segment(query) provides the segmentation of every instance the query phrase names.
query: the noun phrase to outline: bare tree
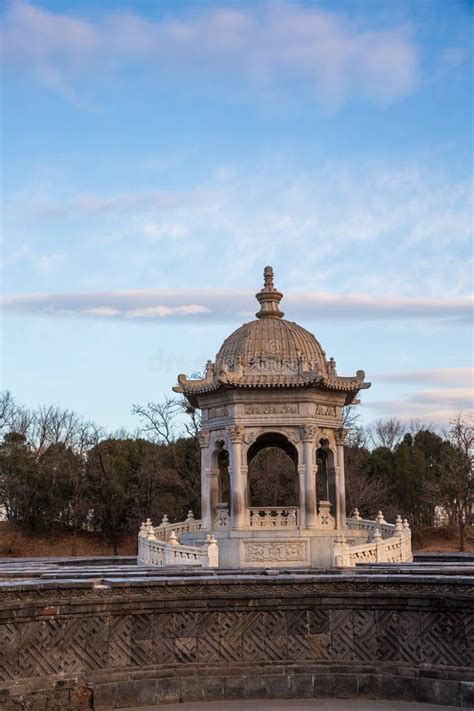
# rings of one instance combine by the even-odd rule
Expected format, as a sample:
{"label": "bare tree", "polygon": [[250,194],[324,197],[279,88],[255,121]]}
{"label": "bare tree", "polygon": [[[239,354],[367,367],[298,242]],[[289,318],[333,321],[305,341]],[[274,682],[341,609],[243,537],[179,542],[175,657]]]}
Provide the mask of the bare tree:
{"label": "bare tree", "polygon": [[66,409],[50,405],[52,406],[42,406],[35,412],[30,425],[28,429],[27,436],[29,443],[36,456],[40,456],[48,446],[53,445],[62,444],[68,447],[73,447],[77,432],[80,427],[81,418],[75,413]]}
{"label": "bare tree", "polygon": [[27,439],[35,417],[34,412],[24,407],[19,405],[12,399],[9,409],[7,406],[7,408],[3,425],[3,430],[23,435]]}
{"label": "bare tree", "polygon": [[402,439],[407,429],[404,423],[399,419],[394,417],[384,420],[380,419],[374,422],[369,431],[369,436],[372,443],[375,448],[384,447],[392,451],[394,450],[396,446]]}
{"label": "bare tree", "polygon": [[0,393],[0,432],[6,429],[9,429],[15,410],[17,406],[13,397],[10,391],[7,390]]}
{"label": "bare tree", "polygon": [[343,412],[343,426],[347,431],[346,446],[365,447],[367,446],[367,432],[361,423],[361,414],[357,404],[351,404],[344,407]]}
{"label": "bare tree", "polygon": [[428,431],[431,432],[436,433],[437,428],[432,424],[427,424],[418,419],[411,419],[408,425],[407,431],[414,437],[419,433]]}
{"label": "bare tree", "polygon": [[196,439],[201,428],[201,417],[200,410],[194,408],[184,397],[178,401],[182,412],[186,415],[183,424],[187,435]]}
{"label": "bare tree", "polygon": [[388,504],[390,496],[390,488],[387,482],[379,478],[371,478],[360,467],[348,467],[345,478],[346,488],[346,496],[347,516],[351,515],[356,507],[362,515],[372,516],[382,508],[388,514]]}
{"label": "bare tree", "polygon": [[160,442],[164,442],[169,445],[173,443],[177,437],[179,415],[182,413],[182,407],[176,398],[170,398],[166,396],[163,402],[159,403],[151,402],[144,406],[137,404],[133,405],[132,409],[132,413],[137,415],[140,419],[143,433],[146,434],[151,441]]}

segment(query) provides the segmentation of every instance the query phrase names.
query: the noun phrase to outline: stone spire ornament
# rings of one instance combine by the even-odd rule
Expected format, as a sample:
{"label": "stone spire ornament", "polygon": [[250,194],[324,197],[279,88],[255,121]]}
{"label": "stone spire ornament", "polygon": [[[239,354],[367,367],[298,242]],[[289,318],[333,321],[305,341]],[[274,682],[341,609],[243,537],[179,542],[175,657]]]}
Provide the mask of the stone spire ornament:
{"label": "stone spire ornament", "polygon": [[279,308],[279,303],[283,297],[283,294],[274,287],[273,280],[274,273],[272,266],[266,266],[264,269],[264,287],[255,295],[260,304],[261,308],[256,314],[257,319],[271,317],[281,318],[285,315]]}

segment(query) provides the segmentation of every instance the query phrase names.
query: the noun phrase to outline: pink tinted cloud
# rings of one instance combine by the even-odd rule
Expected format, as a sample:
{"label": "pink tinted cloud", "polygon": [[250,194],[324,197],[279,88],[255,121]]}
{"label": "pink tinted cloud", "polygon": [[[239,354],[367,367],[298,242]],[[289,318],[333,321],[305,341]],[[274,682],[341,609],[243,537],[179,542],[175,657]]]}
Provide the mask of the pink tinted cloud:
{"label": "pink tinted cloud", "polygon": [[[147,313],[149,318],[173,318],[177,316],[218,321],[235,320],[236,315],[245,320],[252,318],[255,311],[254,295],[250,291],[198,289],[151,289],[145,290],[58,294],[27,294],[6,296],[0,302],[4,310],[18,313],[44,315],[107,316],[117,318],[138,318],[140,314]],[[431,299],[371,296],[356,294],[333,294],[325,292],[290,292],[285,294],[283,308],[291,319],[307,319],[317,315],[319,319],[363,320],[386,319],[444,319],[455,322],[471,317],[471,301],[463,298]]]}

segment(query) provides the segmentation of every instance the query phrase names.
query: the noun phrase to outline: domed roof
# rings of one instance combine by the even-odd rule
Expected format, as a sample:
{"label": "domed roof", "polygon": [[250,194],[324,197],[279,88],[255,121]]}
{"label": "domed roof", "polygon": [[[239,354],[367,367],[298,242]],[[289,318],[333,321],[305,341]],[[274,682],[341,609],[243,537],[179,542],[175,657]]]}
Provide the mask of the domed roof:
{"label": "domed roof", "polygon": [[364,382],[365,373],[358,370],[355,377],[342,378],[337,375],[334,358],[326,360],[325,353],[313,334],[297,324],[283,319],[284,314],[278,306],[284,295],[273,286],[273,269],[267,265],[264,270],[264,287],[255,295],[261,306],[254,320],[244,324],[227,337],[217,354],[215,362],[208,361],[205,376],[197,380],[190,380],[183,374],[178,375],[178,385],[173,388],[175,392],[184,393],[193,404],[197,402],[195,396],[224,388],[317,387],[329,390],[339,390],[347,393],[347,402],[351,402],[359,390],[370,385]]}
{"label": "domed roof", "polygon": [[264,380],[276,384],[282,381],[294,380],[294,376],[299,377],[302,373],[327,374],[325,354],[315,337],[308,331],[297,324],[283,319],[284,314],[278,306],[284,295],[273,286],[273,268],[266,266],[264,272],[264,287],[255,295],[261,307],[256,314],[256,320],[244,324],[235,331],[225,340],[216,357],[216,371],[230,374],[243,369],[251,383],[261,379],[256,376],[265,375]]}
{"label": "domed roof", "polygon": [[273,358],[276,362],[279,358],[283,363],[287,361],[296,364],[298,360],[307,365],[305,369],[327,371],[324,352],[313,334],[297,324],[278,317],[274,318],[265,318],[245,323],[225,339],[216,357],[216,367],[218,372],[226,365],[232,367],[240,358],[244,365],[252,363],[256,358]]}

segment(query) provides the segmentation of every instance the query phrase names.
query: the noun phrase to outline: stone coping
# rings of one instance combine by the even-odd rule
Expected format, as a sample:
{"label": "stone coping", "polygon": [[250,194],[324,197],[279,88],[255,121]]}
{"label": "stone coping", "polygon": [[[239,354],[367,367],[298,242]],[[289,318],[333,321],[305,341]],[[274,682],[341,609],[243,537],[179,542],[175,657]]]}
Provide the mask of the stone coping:
{"label": "stone coping", "polygon": [[372,565],[370,569],[361,569],[348,572],[329,571],[316,573],[308,571],[293,572],[244,570],[240,571],[218,572],[201,570],[176,572],[170,569],[150,569],[127,571],[116,569],[100,568],[68,571],[64,570],[20,569],[0,569],[0,593],[9,589],[21,590],[67,588],[89,588],[99,582],[111,588],[124,587],[199,585],[211,586],[217,588],[221,585],[243,585],[251,583],[263,586],[268,585],[284,586],[289,583],[311,583],[326,584],[351,583],[355,586],[370,583],[375,585],[386,583],[409,584],[418,583],[444,585],[453,583],[462,587],[474,587],[474,567],[457,567],[448,569],[437,567],[427,569],[393,570],[384,566],[380,569],[375,569]]}

